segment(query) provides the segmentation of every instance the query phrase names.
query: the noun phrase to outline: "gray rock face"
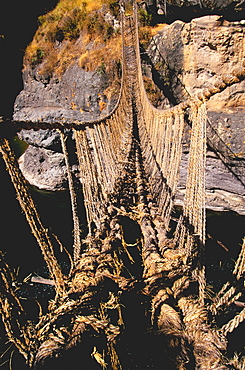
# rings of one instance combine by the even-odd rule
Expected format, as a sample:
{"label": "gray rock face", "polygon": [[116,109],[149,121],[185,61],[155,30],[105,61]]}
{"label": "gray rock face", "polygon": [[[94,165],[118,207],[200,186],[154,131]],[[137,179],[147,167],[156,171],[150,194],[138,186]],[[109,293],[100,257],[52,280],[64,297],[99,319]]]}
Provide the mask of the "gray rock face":
{"label": "gray rock face", "polygon": [[[189,96],[199,92],[204,88],[212,86],[217,82],[221,80],[223,74],[229,74],[236,67],[241,66],[245,56],[244,45],[244,34],[245,22],[229,22],[217,15],[209,15],[194,19],[190,23],[185,23],[181,21],[176,21],[170,25],[163,25],[162,29],[152,40],[149,46],[148,51],[152,64],[156,66],[161,79],[168,87],[177,102],[183,101]],[[245,106],[244,90],[245,88],[245,81],[242,81],[215,95],[208,101],[208,110],[220,111],[224,108],[232,107]]]}
{"label": "gray rock face", "polygon": [[[153,39],[147,51],[152,64],[147,67],[154,79],[154,68],[156,68],[165,88],[171,89],[169,96],[174,97],[175,101],[179,102],[220,80],[223,74],[229,73],[234,67],[241,64],[245,57],[244,42],[244,22],[225,22],[219,16],[204,16],[187,23],[177,21],[170,25],[163,25],[162,29]],[[245,80],[213,96],[208,103],[209,120],[207,129],[208,145],[206,175],[207,199],[207,208],[220,211],[227,210],[232,210],[245,215],[245,128],[244,120],[245,104],[244,94]],[[76,119],[83,120],[91,120],[98,117],[111,110],[115,100],[107,101],[103,91],[107,85],[106,76],[90,72],[86,72],[74,64],[65,73],[60,81],[55,80],[45,81],[39,79],[30,71],[24,71],[25,88],[17,98],[15,108],[14,118],[18,120],[42,120],[49,121],[62,120],[71,121]],[[26,152],[20,159],[21,169],[29,182],[43,189],[56,190],[62,189],[67,186],[65,175],[63,155],[60,151],[59,137],[55,131],[40,130],[35,132],[21,131],[21,137],[30,144]],[[183,156],[180,175],[180,182],[176,199],[176,204],[183,204],[188,154],[188,138],[183,144]],[[172,105],[171,98],[166,105]],[[105,105],[100,104],[104,98]]]}
{"label": "gray rock face", "polygon": [[[231,6],[235,8],[239,8],[243,6],[245,2],[244,0],[167,0],[167,4],[173,5],[180,6],[180,7],[184,5],[189,6],[193,6],[197,5],[200,6],[204,6],[210,9],[224,8],[228,6]],[[159,0],[158,3],[160,4],[165,2],[163,0]]]}
{"label": "gray rock face", "polygon": [[[52,122],[63,121],[68,122],[93,120],[109,113],[115,104],[117,97],[112,95],[109,100],[104,93],[108,85],[108,77],[103,73],[86,71],[78,66],[78,63],[73,63],[60,78],[53,77],[50,79],[39,75],[37,70],[25,69],[23,73],[24,88],[18,96],[15,102],[13,118],[20,121],[37,121]],[[53,191],[66,189],[67,187],[65,164],[61,148],[59,133],[55,130],[44,130],[22,130],[18,135],[20,139],[28,143],[29,146],[25,153],[20,157],[20,167],[23,174],[30,184],[39,188]],[[77,168],[74,164],[73,172],[77,173]]]}
{"label": "gray rock face", "polygon": [[[245,216],[245,176],[244,165],[240,173],[236,168],[237,164],[233,162],[233,166],[231,170],[225,163],[224,164],[214,152],[208,150],[206,161],[206,208],[216,211],[227,211],[231,210]],[[175,201],[176,205],[183,205],[185,193],[185,185],[188,161],[188,153],[184,153],[182,160],[180,174],[180,180]]]}
{"label": "gray rock face", "polygon": [[55,130],[45,130],[41,129],[39,130],[21,130],[19,134],[18,135],[20,139],[24,141],[30,145],[37,147],[40,147],[48,149],[55,151],[60,151],[61,153],[60,137],[59,133]]}
{"label": "gray rock face", "polygon": [[67,187],[66,180],[65,165],[64,158],[62,153],[56,152],[42,148],[38,148],[34,146],[30,145],[25,152],[19,159],[19,165],[22,172],[29,183],[41,189],[49,190],[54,191],[58,190],[62,190]]}
{"label": "gray rock face", "polygon": [[18,96],[15,102],[13,118],[17,120],[55,122],[60,121],[73,122],[74,120],[85,121],[95,119],[108,113],[115,102],[113,98],[110,102],[104,94],[104,91],[108,85],[108,79],[104,73],[93,72],[85,71],[74,62],[59,79],[53,76],[50,80],[43,76],[39,76],[37,70],[25,69],[23,73],[24,89]]}

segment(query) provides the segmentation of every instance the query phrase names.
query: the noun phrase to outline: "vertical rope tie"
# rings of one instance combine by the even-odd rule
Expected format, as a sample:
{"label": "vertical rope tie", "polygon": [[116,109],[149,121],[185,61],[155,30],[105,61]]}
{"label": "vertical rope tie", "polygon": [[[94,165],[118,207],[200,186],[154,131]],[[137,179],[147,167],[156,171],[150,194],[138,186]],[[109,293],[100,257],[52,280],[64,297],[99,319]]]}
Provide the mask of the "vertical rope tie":
{"label": "vertical rope tie", "polygon": [[236,277],[238,281],[244,274],[245,270],[245,239],[244,237],[241,250],[237,260],[234,268],[233,273]]}
{"label": "vertical rope tie", "polygon": [[73,236],[74,240],[73,245],[73,250],[74,262],[76,263],[79,259],[81,251],[81,236],[80,223],[78,213],[77,198],[75,190],[74,185],[73,177],[71,167],[69,161],[68,153],[66,143],[67,138],[62,131],[59,130],[60,137],[62,149],[65,161],[66,167],[67,177],[70,195],[72,213],[73,223]]}
{"label": "vertical rope tie", "polygon": [[101,200],[99,192],[99,188],[98,179],[96,168],[94,163],[88,138],[86,130],[81,130],[74,133],[77,151],[79,163],[80,179],[81,179],[84,196],[84,201],[86,212],[89,231],[90,235],[92,231],[91,228],[92,222],[94,222],[98,228],[100,226],[100,222],[101,208],[99,207]]}
{"label": "vertical rope tie", "polygon": [[[50,304],[48,315],[42,316],[35,328],[37,334],[42,332],[42,339],[38,338],[40,348],[33,356],[37,360],[55,352],[51,349],[44,347],[51,343],[56,350],[61,349],[67,339],[53,336],[58,327],[57,322],[63,314],[75,317],[82,306],[81,296],[89,294],[88,302],[99,315],[80,315],[75,321],[95,329],[100,328],[106,334],[108,350],[113,370],[121,367],[114,346],[116,337],[120,329],[110,323],[108,310],[113,306],[113,302],[107,305],[97,304],[92,297],[100,291],[99,284],[106,278],[103,290],[107,288],[106,281],[111,275],[121,292],[123,279],[124,262],[120,255],[120,249],[124,244],[120,220],[121,215],[136,219],[142,233],[141,250],[145,291],[152,299],[152,320],[158,324],[158,329],[163,332],[178,352],[175,358],[177,368],[185,369],[192,360],[199,369],[223,368],[223,361],[221,337],[234,330],[245,318],[245,308],[219,330],[209,324],[208,308],[215,315],[222,305],[229,305],[240,296],[236,288],[228,284],[223,287],[209,307],[205,306],[206,279],[203,261],[203,247],[205,240],[205,183],[206,127],[207,115],[205,103],[194,100],[166,110],[158,110],[150,104],[145,90],[141,67],[137,22],[137,7],[135,3],[133,16],[122,16],[122,39],[123,43],[122,78],[120,96],[115,109],[111,114],[100,120],[84,124],[74,134],[89,231],[86,241],[88,249],[81,255],[81,235],[76,194],[66,138],[63,131],[59,131],[66,169],[70,195],[74,230],[74,260],[77,268],[69,283],[69,289],[78,294],[79,298],[67,299],[59,306],[60,300],[55,300],[55,311]],[[66,297],[64,279],[54,255],[54,251],[46,229],[42,225],[25,183],[11,156],[7,143],[2,140],[0,148],[16,189],[18,199],[42,251],[58,293]],[[184,115],[189,112],[192,125],[185,195],[183,213],[179,219],[174,237],[168,235],[174,196],[177,188],[182,151],[182,143],[184,124]],[[238,280],[242,278],[245,268],[245,240],[233,272]],[[106,363],[94,346],[93,356],[105,367]],[[11,306],[5,305],[6,313]],[[163,279],[165,288],[160,287]],[[52,335],[56,340],[49,341]]]}
{"label": "vertical rope tie", "polygon": [[[193,234],[197,236],[202,246],[205,241],[205,169],[206,147],[206,140],[205,136],[206,128],[206,108],[204,104],[199,107],[194,104],[191,108],[192,131],[188,167],[186,187],[186,193],[184,201],[184,217],[192,229],[193,227]],[[188,240],[187,248],[191,253],[192,245],[194,240],[191,236]]]}

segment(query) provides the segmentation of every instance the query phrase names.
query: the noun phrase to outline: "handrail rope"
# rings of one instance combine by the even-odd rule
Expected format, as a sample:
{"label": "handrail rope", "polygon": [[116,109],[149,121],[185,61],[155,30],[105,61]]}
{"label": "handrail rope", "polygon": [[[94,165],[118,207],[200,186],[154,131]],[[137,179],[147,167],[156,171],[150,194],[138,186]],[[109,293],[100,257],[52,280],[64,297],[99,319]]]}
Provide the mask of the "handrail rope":
{"label": "handrail rope", "polygon": [[67,138],[63,132],[59,130],[60,139],[66,166],[67,177],[69,190],[70,194],[71,206],[72,211],[73,225],[74,229],[73,230],[73,241],[74,239],[73,246],[73,259],[76,264],[80,256],[81,248],[81,237],[80,222],[77,209],[78,205],[77,204],[77,199],[76,192],[74,186],[74,182],[71,167],[69,162],[69,158],[66,144],[66,140]]}
{"label": "handrail rope", "polygon": [[55,282],[55,288],[58,295],[63,295],[65,286],[63,275],[57,260],[54,254],[54,248],[52,244],[51,240],[48,234],[48,230],[44,227],[42,223],[34,202],[31,195],[29,191],[25,180],[20,170],[8,141],[5,137],[0,142],[0,151],[4,160],[12,182],[16,190],[17,198],[24,213],[28,222],[32,232],[36,239],[44,257],[44,259],[48,267],[50,275]]}
{"label": "handrail rope", "polygon": [[[192,136],[192,148],[190,152],[189,171],[188,169],[189,177],[187,181],[187,190],[189,186],[191,191],[187,191],[186,200],[186,204],[191,203],[186,207],[185,216],[188,217],[191,224],[194,222],[194,233],[199,234],[201,242],[204,243],[205,233],[204,225],[205,213],[204,211],[205,193],[204,173],[206,144],[205,140],[206,124],[206,111],[204,108],[204,102],[200,100],[198,104],[192,99],[175,107],[164,110],[157,109],[150,103],[143,85],[142,70],[140,60],[140,55],[138,39],[137,27],[135,26],[135,44],[138,73],[138,82],[140,86],[138,90],[140,95],[139,99],[140,99],[144,107],[144,111],[149,112],[149,110],[153,113],[159,123],[160,116],[170,117],[166,119],[172,119],[176,114],[178,115],[188,106],[192,108],[193,121],[196,132]],[[172,123],[166,121],[166,132],[165,145],[162,163],[165,165],[171,163],[170,159],[173,154],[174,150],[172,147],[172,155],[170,153],[170,140],[173,140],[171,131]],[[157,125],[149,126],[153,120],[149,118],[145,120],[146,129],[149,135],[154,140]],[[135,5],[134,10],[134,26],[137,25],[137,11]],[[159,140],[155,144],[155,153],[157,153],[159,145]],[[168,178],[171,172],[165,175]],[[192,170],[196,168],[195,173]],[[195,158],[199,158],[198,162]],[[174,177],[176,181],[176,173]],[[161,140],[160,142],[165,142]]]}
{"label": "handrail rope", "polygon": [[[138,79],[136,79],[136,83],[142,84],[143,82],[139,52],[137,20],[137,15],[136,6],[134,6],[134,18],[122,16],[123,57],[123,68],[124,72],[138,73]],[[95,129],[89,126],[83,131],[89,134],[90,140],[85,149],[85,152],[89,152],[91,143],[93,148],[93,160],[86,163],[85,170],[90,172],[90,177],[94,178],[96,197],[95,193],[91,193],[91,188],[87,189],[87,192],[90,193],[88,203],[92,204],[100,199],[100,204],[104,203],[103,196],[100,191],[106,183],[105,176],[108,166],[106,166],[104,172],[100,155],[102,151],[99,148],[97,139]],[[170,129],[171,125],[168,122],[175,112],[180,113],[180,105],[178,107],[167,111],[166,133],[167,145],[166,149],[164,153],[163,162],[168,163],[167,159],[171,157],[170,150]],[[101,121],[100,127],[103,127],[102,122],[110,127],[115,130],[114,116],[117,123],[120,123],[122,127],[122,116],[117,120],[117,112],[122,110],[124,114],[122,99],[121,100],[121,104],[118,103],[118,107],[107,121]],[[127,99],[127,93],[135,86],[127,83],[128,77],[128,73],[124,73],[122,80],[122,86],[121,93],[123,98]],[[166,118],[166,110],[160,111],[151,106],[149,102],[147,106],[146,113],[149,113],[153,111],[158,113],[156,120],[159,122],[158,117],[163,111]],[[137,99],[144,103],[146,98],[145,90],[141,84],[140,89],[136,91],[140,94]],[[93,215],[98,214],[98,207],[95,203],[92,209],[89,210],[91,220],[93,219]],[[150,149],[148,160],[149,166],[151,166],[152,158],[152,152]],[[132,57],[134,58],[135,64],[130,65],[126,59]],[[164,206],[167,210],[168,214],[171,207],[168,200]],[[114,167],[118,166],[118,160],[114,162],[113,168]],[[116,141],[120,140],[123,135],[118,135]],[[92,171],[91,163],[96,167]],[[123,146],[128,148],[130,146],[127,143]],[[95,179],[96,170],[99,178]],[[145,99],[142,101],[142,91]],[[113,138],[113,144],[115,144],[115,135]],[[90,181],[87,186],[88,187],[92,186],[91,185]],[[128,118],[128,112],[124,115]],[[125,152],[123,149],[120,156]],[[136,60],[133,54],[136,53]],[[78,156],[82,158],[82,153]],[[124,130],[120,130],[122,134]],[[75,137],[79,137],[77,133]],[[132,30],[135,31],[132,35]],[[108,141],[105,139],[104,143]],[[141,113],[143,114],[143,109]],[[154,133],[154,128],[152,128]],[[127,79],[125,80],[126,75]],[[173,181],[175,183],[174,178]]]}
{"label": "handrail rope", "polygon": [[[123,61],[123,73],[121,94],[122,98],[119,103],[117,109],[106,120],[102,120],[100,125],[88,126],[83,130],[75,130],[74,134],[76,143],[81,174],[80,174],[85,195],[85,205],[88,215],[88,224],[94,221],[97,227],[101,224],[100,220],[104,217],[106,204],[119,178],[122,178],[125,171],[125,162],[129,156],[132,140],[133,120],[131,92],[132,90],[132,80],[128,76],[132,73],[130,65],[127,60],[130,57],[128,48],[127,33],[125,29],[125,21],[122,16],[122,37],[123,41],[122,45]],[[90,181],[87,180],[89,176]],[[90,226],[90,233],[92,231]]]}
{"label": "handrail rope", "polygon": [[241,277],[244,277],[245,269],[245,238],[244,236],[242,245],[241,250],[237,259],[236,263],[234,267],[233,274],[236,276],[237,280],[241,279]]}
{"label": "handrail rope", "polygon": [[[163,110],[165,116],[166,111],[167,111],[168,114],[170,111],[172,115],[176,110],[177,109],[175,106],[173,110],[172,107],[170,110]],[[194,214],[190,217],[194,217],[194,219],[199,219],[198,215],[196,213],[192,213]],[[181,110],[182,112],[183,105],[179,105],[178,107],[179,110],[181,106]],[[161,110],[156,109],[156,111],[158,114],[161,113]],[[138,40],[138,36],[136,32],[136,41]],[[125,37],[125,33],[123,30],[123,37]],[[143,90],[143,92],[145,91],[144,89],[140,89],[141,93]],[[139,51],[137,52],[138,49],[136,49],[136,54],[138,53],[139,55]],[[153,107],[154,109],[153,109],[155,113],[155,108],[156,107]],[[202,219],[204,218],[202,214],[201,220]],[[202,196],[199,198],[201,199],[204,197]],[[124,22],[122,22],[122,25],[124,25]],[[136,22],[134,22],[134,25],[136,25]],[[123,93],[123,88],[122,89],[122,95]],[[139,62],[138,61],[138,66],[139,66]],[[100,165],[97,167],[100,168]],[[195,181],[197,180],[193,180],[191,181]],[[139,68],[138,67],[138,72],[139,70]],[[195,174],[194,178],[196,176]],[[137,26],[136,29],[137,31]],[[142,77],[142,73],[141,76]],[[142,80],[142,78],[140,79]],[[122,86],[123,87],[123,83]],[[169,126],[168,124],[167,126]],[[191,212],[193,212],[192,210]],[[125,60],[124,61],[125,63]],[[193,105],[193,102],[192,103]],[[102,123],[102,120],[101,121]]]}
{"label": "handrail rope", "polygon": [[[181,219],[183,240],[181,246],[187,249],[182,251],[169,248],[163,258],[159,253],[157,231],[154,227],[145,194],[145,186],[144,171],[152,172],[152,186],[158,189],[153,177],[160,172],[156,163],[161,162],[160,171],[163,167],[170,187],[176,185],[177,170],[175,164],[175,157],[179,165],[181,154],[181,140],[183,129],[183,109],[172,110],[170,115],[158,115],[148,106],[143,106],[145,100],[140,100],[143,89],[139,88],[140,75],[136,80],[123,84],[122,95],[127,100],[126,94],[130,92],[128,99],[129,107],[123,107],[123,98],[112,116],[105,121],[100,121],[100,125],[87,126],[82,130],[74,130],[80,165],[81,176],[84,175],[84,190],[90,222],[97,220],[98,236],[102,235],[103,223],[106,217],[111,221],[108,235],[99,241],[92,238],[86,257],[79,260],[80,266],[72,281],[72,288],[75,293],[94,285],[98,286],[99,282],[115,269],[116,262],[113,258],[113,241],[120,238],[117,221],[110,218],[106,209],[108,193],[116,187],[116,181],[126,174],[125,163],[128,159],[133,139],[133,108],[139,109],[138,114],[144,117],[138,119],[139,136],[143,144],[148,140],[153,141],[147,146],[143,145],[142,154],[143,159],[141,164],[140,146],[135,151],[136,186],[139,198],[138,208],[142,233],[145,240],[142,253],[144,268],[143,275],[150,291],[159,275],[172,284],[169,288],[158,290],[162,295],[157,302],[156,295],[152,301],[154,312],[159,305],[160,313],[158,320],[159,331],[181,338],[183,355],[185,341],[193,344],[193,351],[197,367],[204,359],[209,368],[218,368],[222,360],[220,351],[221,343],[218,330],[213,330],[207,323],[207,311],[204,306],[205,280],[205,272],[203,266],[197,266],[190,275],[183,262],[195,243],[197,235],[200,243],[204,243],[205,229],[204,190],[204,179],[203,175],[206,149],[205,127],[206,121],[206,108],[203,102],[196,104],[193,100],[190,106],[193,126],[192,131],[186,198],[186,205],[183,216],[187,218],[193,229],[186,227],[185,220]],[[134,57],[137,34],[133,32],[136,22],[129,18],[128,34],[125,34],[125,45],[130,47],[124,49],[125,57],[124,62],[130,77],[136,72],[140,73],[139,59],[130,66],[126,66],[130,59]],[[57,306],[55,311],[49,312],[38,324],[36,329],[40,328],[42,339],[48,337],[50,331],[62,310],[71,312],[72,305],[79,305],[80,301],[63,301],[63,306]],[[199,298],[177,296],[190,285],[191,280],[199,283]],[[220,333],[227,334],[245,319],[244,309],[239,315],[221,328]],[[24,194],[25,187],[15,173],[16,168],[12,167],[13,181],[16,187],[23,191],[19,199],[21,204],[30,199]],[[81,321],[89,325],[107,327],[109,323],[100,321],[97,317],[91,315],[84,318],[80,316]],[[162,209],[167,219],[172,208],[171,194],[167,194],[164,199]],[[163,302],[172,295],[182,314],[183,320],[178,311]],[[72,176],[69,166],[67,150],[63,134],[61,134],[61,143],[69,171],[68,176]],[[46,350],[44,341],[40,347],[36,358],[41,359]],[[244,263],[243,258],[233,272],[240,276]],[[164,139],[159,140],[157,130],[161,125]],[[164,150],[158,152],[157,143],[164,143]],[[24,212],[31,216],[34,211],[26,207]],[[235,299],[232,288],[228,294],[230,300]],[[69,184],[71,197],[74,197],[72,185]],[[160,186],[159,197],[163,195],[163,191]],[[114,335],[120,333],[115,326]],[[90,276],[88,266],[94,274]],[[100,255],[100,265],[94,262],[99,260]],[[93,247],[95,254],[91,254]],[[201,251],[197,257],[201,258]],[[118,270],[120,275],[121,264]],[[174,263],[180,262],[179,266]]]}
{"label": "handrail rope", "polygon": [[[242,289],[237,286],[236,281],[230,281],[223,285],[223,286],[218,293],[217,292],[216,298],[213,303],[209,306],[209,310],[214,314],[216,314],[218,310],[220,310],[223,305],[229,306],[230,305],[236,301],[242,294],[241,290]],[[233,271],[233,275],[237,281],[242,280],[240,279],[244,277],[245,269],[245,238],[243,238],[243,241],[241,249],[236,261]]]}

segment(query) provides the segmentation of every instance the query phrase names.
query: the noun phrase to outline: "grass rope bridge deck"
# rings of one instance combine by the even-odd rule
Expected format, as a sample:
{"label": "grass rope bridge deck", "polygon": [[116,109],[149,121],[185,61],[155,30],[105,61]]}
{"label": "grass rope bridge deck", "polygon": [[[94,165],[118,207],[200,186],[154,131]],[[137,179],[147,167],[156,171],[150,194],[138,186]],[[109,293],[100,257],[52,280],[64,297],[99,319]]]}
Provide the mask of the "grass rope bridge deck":
{"label": "grass rope bridge deck", "polygon": [[[50,357],[58,355],[81,341],[86,332],[101,338],[102,347],[99,351],[95,346],[91,355],[103,368],[122,369],[122,364],[117,353],[118,339],[124,330],[122,310],[122,297],[124,291],[134,291],[149,297],[151,301],[151,311],[148,315],[154,329],[168,341],[172,359],[177,369],[245,369],[245,359],[236,355],[232,358],[227,357],[227,334],[235,329],[245,318],[244,309],[220,328],[216,319],[223,306],[233,304],[244,292],[244,243],[235,266],[231,281],[227,282],[211,301],[207,295],[204,258],[205,248],[205,181],[206,125],[207,121],[206,102],[209,97],[244,78],[245,69],[242,65],[216,85],[172,108],[161,110],[154,108],[148,100],[144,87],[141,66],[138,35],[137,5],[121,2],[122,52],[122,79],[120,96],[114,110],[107,116],[97,121],[68,123],[20,122],[1,123],[0,150],[13,183],[22,209],[41,250],[52,280],[56,294],[55,299],[49,302],[46,315],[41,313],[36,323],[28,319],[15,288],[16,278],[1,254],[0,267],[0,309],[7,337],[25,358],[28,365],[32,367]],[[67,170],[74,228],[74,248],[69,275],[63,274],[54,252],[54,244],[58,242],[43,225],[24,178],[21,173],[5,135],[8,125],[17,129],[26,128],[54,128],[59,131]],[[192,125],[185,199],[182,213],[170,238],[170,224],[173,202],[177,187],[182,150],[183,131],[186,117]],[[89,232],[85,240],[81,239],[76,193],[70,166],[65,134],[66,127],[72,130],[75,141]],[[142,273],[138,277],[129,272],[134,259],[126,242],[123,222],[125,218],[132,220],[140,228],[140,237],[131,248],[136,248],[142,262]]]}

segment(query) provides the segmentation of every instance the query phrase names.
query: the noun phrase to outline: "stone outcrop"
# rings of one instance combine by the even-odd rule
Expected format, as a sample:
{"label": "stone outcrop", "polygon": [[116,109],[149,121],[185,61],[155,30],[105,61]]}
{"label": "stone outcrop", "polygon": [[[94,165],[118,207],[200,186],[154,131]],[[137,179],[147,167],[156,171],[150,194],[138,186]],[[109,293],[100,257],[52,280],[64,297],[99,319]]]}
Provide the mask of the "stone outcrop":
{"label": "stone outcrop", "polygon": [[[144,64],[144,70],[159,86],[163,86],[169,98],[164,100],[163,105],[167,106],[184,100],[190,95],[197,93],[206,87],[212,86],[226,74],[243,62],[245,51],[245,39],[244,35],[245,21],[228,22],[220,16],[210,15],[194,19],[188,23],[177,21],[169,25],[165,24],[151,42],[147,51],[148,59]],[[213,96],[208,103],[209,118],[208,127],[207,182],[207,207],[214,210],[232,210],[245,215],[245,175],[244,171],[245,155],[245,127],[244,123],[245,103],[244,93],[245,81],[236,84]],[[16,100],[14,118],[18,120],[40,120],[51,121],[63,119],[67,121],[94,119],[110,111],[115,101],[115,95],[109,102],[103,92],[109,83],[104,74],[86,72],[74,63],[65,73],[59,81],[54,78],[48,81],[35,77],[30,69],[24,72],[25,87]],[[60,169],[63,163],[62,154],[58,152],[60,147],[58,134],[42,132],[31,133],[23,130],[20,136],[30,144],[26,153],[20,158],[21,168],[28,181],[36,186],[53,190],[66,188],[65,171]],[[176,204],[182,204],[188,154],[188,135],[183,147],[183,158],[180,176],[180,186],[178,190]],[[54,182],[50,187],[50,173]],[[37,154],[39,146],[43,147]]]}
{"label": "stone outcrop", "polygon": [[52,191],[61,190],[66,188],[65,165],[64,157],[62,153],[56,152],[42,148],[38,148],[34,146],[30,145],[25,152],[19,159],[19,164],[20,168],[28,182],[33,185],[39,188]]}
{"label": "stone outcrop", "polygon": [[[213,15],[210,15],[194,19],[189,23],[185,23],[181,21],[177,21],[170,25],[163,25],[162,29],[152,40],[148,50],[152,64],[158,71],[163,81],[167,83],[172,90],[176,100],[181,101],[190,94],[197,93],[204,88],[211,86],[221,79],[223,74],[229,74],[235,67],[240,65],[244,59],[244,50],[245,40],[244,36],[245,24],[245,20],[233,22],[228,22],[219,16]],[[240,83],[233,85],[219,94],[215,94],[208,102],[208,109],[216,111],[228,107],[245,106],[244,92],[245,80]]]}
{"label": "stone outcrop", "polygon": [[42,120],[46,122],[55,122],[64,120],[67,122],[73,122],[74,120],[85,121],[92,120],[108,113],[115,102],[115,96],[110,101],[104,93],[108,85],[108,78],[103,72],[95,71],[91,72],[79,67],[78,62],[74,61],[60,78],[55,76],[46,78],[42,75],[39,75],[37,69],[25,68],[23,73],[24,89],[18,96],[15,102],[14,115],[14,119],[18,120],[35,121]]}
{"label": "stone outcrop", "polygon": [[[19,138],[29,144],[25,151],[19,159],[19,165],[22,172],[29,183],[37,188],[50,191],[66,190],[68,186],[65,163],[65,160],[63,155],[58,131],[54,130],[45,130],[41,129],[39,130],[21,130],[19,134]],[[77,162],[74,153],[74,149],[73,149],[73,154],[70,159],[70,163],[75,181],[79,182],[79,172]],[[73,140],[69,130],[66,130],[68,147],[73,147]]]}

